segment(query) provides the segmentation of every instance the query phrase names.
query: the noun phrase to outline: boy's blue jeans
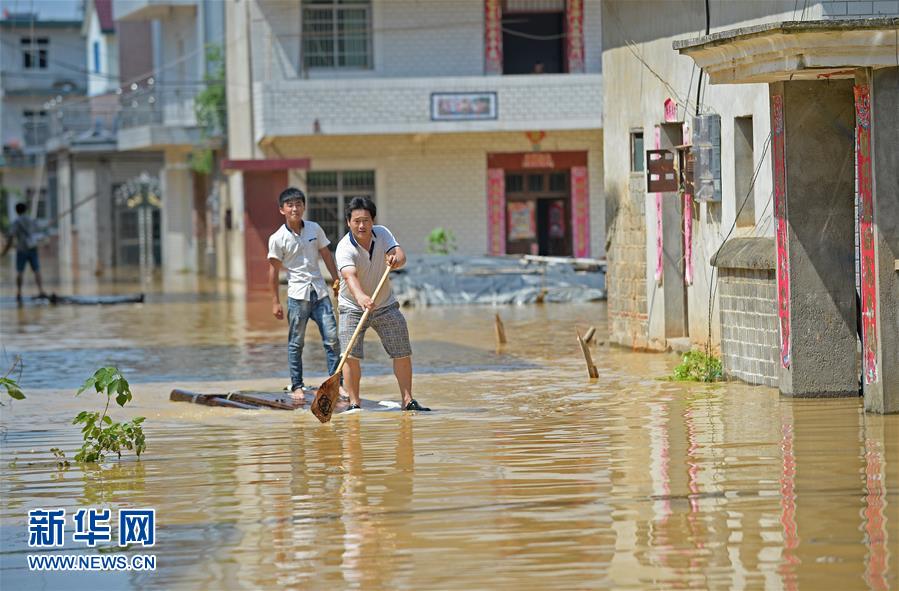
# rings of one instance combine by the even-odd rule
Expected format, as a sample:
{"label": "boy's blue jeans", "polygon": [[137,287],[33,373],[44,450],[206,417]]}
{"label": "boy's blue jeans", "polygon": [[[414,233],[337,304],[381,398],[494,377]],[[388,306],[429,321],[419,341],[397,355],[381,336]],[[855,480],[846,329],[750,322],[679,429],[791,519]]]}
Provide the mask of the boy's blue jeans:
{"label": "boy's blue jeans", "polygon": [[309,300],[299,300],[288,297],[288,322],[289,326],[288,345],[288,361],[290,373],[292,391],[304,386],[303,375],[302,355],[307,323],[310,318],[317,324],[322,337],[323,345],[327,357],[328,375],[333,375],[339,362],[340,351],[337,326],[330,298],[319,299],[314,289],[310,291]]}

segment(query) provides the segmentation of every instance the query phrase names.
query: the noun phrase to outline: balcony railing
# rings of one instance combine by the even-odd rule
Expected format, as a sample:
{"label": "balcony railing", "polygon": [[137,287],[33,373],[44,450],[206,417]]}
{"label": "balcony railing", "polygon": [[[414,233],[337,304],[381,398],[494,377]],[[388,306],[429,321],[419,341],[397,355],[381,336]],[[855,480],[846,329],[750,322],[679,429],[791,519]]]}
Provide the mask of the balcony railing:
{"label": "balcony railing", "polygon": [[120,97],[120,125],[122,129],[153,125],[195,127],[197,123],[195,107],[197,94],[202,90],[203,85],[167,86],[155,85],[137,89]]}
{"label": "balcony railing", "polygon": [[49,111],[49,132],[50,138],[72,138],[90,132],[96,135],[103,133],[114,136],[119,124],[119,108],[116,102],[101,104],[81,102],[74,104],[62,105]]}
{"label": "balcony railing", "polygon": [[[264,137],[299,136],[320,134],[333,135],[507,131],[600,129],[602,125],[602,74],[547,74],[543,75],[395,78],[373,78],[318,80],[286,80],[254,84],[256,132]],[[447,116],[441,109],[440,97],[464,101],[478,101],[489,106],[484,113],[470,111],[463,106],[458,113],[450,112]]]}
{"label": "balcony railing", "polygon": [[33,153],[27,153],[20,150],[4,148],[0,161],[0,165],[7,168],[33,168],[37,166],[38,160],[38,155]]}

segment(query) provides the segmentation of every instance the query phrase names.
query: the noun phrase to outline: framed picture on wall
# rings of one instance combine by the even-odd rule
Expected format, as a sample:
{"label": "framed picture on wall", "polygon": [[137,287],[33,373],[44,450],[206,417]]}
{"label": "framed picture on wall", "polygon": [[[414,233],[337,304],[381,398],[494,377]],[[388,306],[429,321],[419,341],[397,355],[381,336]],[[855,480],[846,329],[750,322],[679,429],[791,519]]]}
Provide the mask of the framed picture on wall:
{"label": "framed picture on wall", "polygon": [[474,93],[431,93],[431,121],[485,120],[495,120],[498,116],[497,96],[496,92],[478,92]]}

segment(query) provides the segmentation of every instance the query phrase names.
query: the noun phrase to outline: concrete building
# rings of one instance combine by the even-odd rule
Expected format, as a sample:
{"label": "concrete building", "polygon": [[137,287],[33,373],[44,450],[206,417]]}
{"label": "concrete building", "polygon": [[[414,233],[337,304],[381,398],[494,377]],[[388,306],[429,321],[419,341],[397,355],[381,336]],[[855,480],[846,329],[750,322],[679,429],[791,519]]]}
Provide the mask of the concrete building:
{"label": "concrete building", "polygon": [[430,231],[439,227],[452,231],[461,253],[485,254],[525,253],[604,257],[602,190],[602,69],[600,49],[601,11],[599,0],[455,0],[451,2],[417,2],[409,0],[305,1],[254,0],[227,4],[229,139],[229,202],[234,230],[229,236],[229,276],[244,280],[249,288],[265,288],[265,239],[282,222],[276,206],[276,194],[289,183],[305,189],[308,196],[308,216],[321,224],[334,242],[346,232],[342,214],[346,200],[358,194],[373,197],[379,207],[379,221],[391,227],[409,252],[424,252]]}
{"label": "concrete building", "polygon": [[[895,20],[866,23],[850,18],[896,16],[899,2],[809,2],[765,1],[736,3],[603,1],[603,72],[614,84],[604,86],[605,193],[607,212],[609,319],[612,341],[639,348],[660,349],[688,344],[720,350],[727,375],[751,382],[777,386],[786,394],[797,396],[853,395],[857,392],[854,283],[864,293],[864,232],[865,223],[853,210],[863,211],[863,174],[854,175],[853,140],[858,141],[851,78],[889,75],[878,70],[895,63]],[[895,275],[882,260],[877,274],[879,310],[896,310]],[[885,365],[896,359],[894,316],[883,312],[878,347]],[[881,197],[882,251],[887,259],[896,215]],[[771,121],[778,108],[792,121],[792,150],[786,148]],[[883,171],[873,173],[879,190],[896,195],[895,177]],[[794,204],[787,232],[783,223],[783,186]],[[866,384],[866,407],[890,411],[887,403],[869,402],[868,395],[883,398]],[[884,120],[896,121],[894,114],[881,117],[880,135],[895,134]],[[790,266],[781,268],[781,245],[789,242]],[[793,291],[784,292],[780,276],[793,276]],[[804,99],[811,105],[800,120],[795,107]],[[799,90],[807,73],[820,85]],[[790,91],[774,92],[774,82],[789,86],[796,80]],[[893,99],[884,96],[880,103],[887,112]],[[774,95],[781,96],[777,109],[772,108]],[[796,31],[817,30],[817,34],[792,34]],[[718,45],[712,42],[720,37],[732,40]],[[695,60],[673,49],[673,42]]]}
{"label": "concrete building", "polygon": [[0,87],[0,133],[2,137],[3,153],[0,163],[0,186],[6,198],[5,219],[11,219],[16,201],[27,200],[34,216],[52,228],[57,214],[56,204],[47,198],[47,176],[44,167],[44,145],[50,133],[49,102],[57,104],[85,95],[87,80],[84,67],[85,52],[80,20],[56,20],[42,19],[39,14],[11,13],[0,18]]}
{"label": "concrete building", "polygon": [[211,211],[217,210],[218,192],[214,178],[198,169],[191,159],[198,149],[215,148],[220,145],[222,129],[210,130],[203,128],[197,121],[196,98],[210,85],[208,79],[212,66],[209,47],[217,47],[220,51],[224,46],[224,2],[213,0],[114,0],[116,20],[123,24],[150,23],[152,37],[153,75],[130,83],[120,98],[121,110],[117,137],[119,150],[129,152],[160,152],[164,154],[164,165],[160,175],[162,269],[165,275],[210,271],[214,241],[209,238]]}
{"label": "concrete building", "polygon": [[111,0],[91,0],[86,3],[82,29],[85,60],[80,67],[89,73],[89,97],[50,104],[46,167],[50,200],[57,208],[59,281],[63,290],[76,281],[82,282],[93,277],[132,277],[137,271],[145,274],[158,265],[161,258],[160,219],[158,178],[163,160],[159,152],[118,152],[117,134],[120,121],[120,81],[142,80],[151,72],[152,62],[140,57],[152,55],[149,23],[131,24],[124,35],[118,34]]}
{"label": "concrete building", "polygon": [[[774,189],[773,204],[776,250],[776,307],[779,327],[778,356],[778,384],[782,393],[797,396],[855,395],[858,376],[861,372],[866,410],[882,413],[899,412],[899,200],[899,169],[896,156],[899,145],[899,17],[837,21],[785,22],[738,29],[675,44],[709,73],[712,84],[767,83],[770,99]],[[858,339],[861,343],[860,368],[855,362]],[[850,263],[858,260],[858,276]],[[856,278],[860,295],[856,300]]]}

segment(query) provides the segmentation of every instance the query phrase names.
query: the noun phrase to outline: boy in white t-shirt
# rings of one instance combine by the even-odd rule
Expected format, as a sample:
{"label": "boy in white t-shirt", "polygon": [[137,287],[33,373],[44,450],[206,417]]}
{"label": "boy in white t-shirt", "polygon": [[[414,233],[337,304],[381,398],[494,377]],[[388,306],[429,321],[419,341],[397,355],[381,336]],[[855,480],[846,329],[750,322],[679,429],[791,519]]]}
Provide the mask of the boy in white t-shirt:
{"label": "boy in white t-shirt", "polygon": [[304,402],[302,355],[307,322],[310,318],[317,324],[322,337],[328,365],[328,375],[333,375],[339,362],[340,353],[337,326],[327,286],[319,268],[319,259],[323,260],[333,280],[332,289],[336,290],[339,284],[338,275],[333,256],[328,248],[330,242],[322,228],[315,222],[303,220],[306,203],[305,194],[300,190],[290,186],[279,195],[279,210],[285,217],[285,222],[269,239],[268,259],[269,263],[269,281],[272,298],[272,313],[279,321],[285,317],[279,296],[279,273],[282,266],[288,271],[288,361],[291,379],[291,389],[295,402],[302,406]]}
{"label": "boy in white t-shirt", "polygon": [[363,343],[366,329],[371,326],[379,336],[385,350],[393,361],[393,369],[400,391],[403,409],[411,411],[429,411],[412,397],[412,352],[406,321],[393,294],[388,281],[375,301],[371,297],[387,267],[400,268],[406,263],[406,256],[390,231],[385,226],[375,225],[376,206],[368,197],[354,197],[346,207],[345,218],[350,231],[339,241],[335,255],[342,278],[338,300],[338,306],[341,314],[340,337],[342,348],[347,346],[366,309],[372,310],[343,368],[344,384],[350,400],[349,410],[361,410],[359,389],[361,376],[361,360],[363,356]]}

